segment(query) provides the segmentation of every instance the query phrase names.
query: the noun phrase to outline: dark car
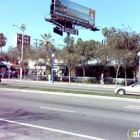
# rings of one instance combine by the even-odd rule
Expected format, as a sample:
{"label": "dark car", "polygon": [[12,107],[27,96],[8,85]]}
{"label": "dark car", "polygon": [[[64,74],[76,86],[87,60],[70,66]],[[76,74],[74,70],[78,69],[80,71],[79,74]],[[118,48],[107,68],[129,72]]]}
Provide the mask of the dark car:
{"label": "dark car", "polygon": [[4,78],[3,77],[5,73],[6,72],[0,72],[0,78]]}
{"label": "dark car", "polygon": [[[7,71],[6,72],[1,72],[0,75],[1,78],[12,78],[12,77],[18,78],[18,75],[15,72],[11,72],[10,73]],[[10,75],[9,75],[10,74]]]}
{"label": "dark car", "polygon": [[12,77],[18,78],[19,73],[15,72],[17,71],[12,71],[11,74]]}

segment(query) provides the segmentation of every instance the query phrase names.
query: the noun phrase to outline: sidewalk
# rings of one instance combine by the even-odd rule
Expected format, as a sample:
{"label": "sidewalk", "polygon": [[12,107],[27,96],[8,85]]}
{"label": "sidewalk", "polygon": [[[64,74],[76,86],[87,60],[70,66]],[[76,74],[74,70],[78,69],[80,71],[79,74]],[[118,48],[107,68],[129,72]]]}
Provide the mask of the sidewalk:
{"label": "sidewalk", "polygon": [[2,79],[2,82],[6,81],[6,82],[10,81],[8,82],[19,82],[34,83],[39,83],[46,84],[44,83],[48,84],[53,85],[51,84],[58,85],[66,85],[79,86],[94,87],[110,88],[113,88],[114,90],[114,88],[122,86],[123,85],[114,85],[106,84],[100,85],[102,84],[88,83],[78,83],[74,82],[68,83],[70,82],[64,82],[54,81],[54,83],[48,81],[44,81],[38,80],[40,81],[29,79],[24,80],[24,79],[20,81],[20,79],[14,79],[10,78],[12,79]]}

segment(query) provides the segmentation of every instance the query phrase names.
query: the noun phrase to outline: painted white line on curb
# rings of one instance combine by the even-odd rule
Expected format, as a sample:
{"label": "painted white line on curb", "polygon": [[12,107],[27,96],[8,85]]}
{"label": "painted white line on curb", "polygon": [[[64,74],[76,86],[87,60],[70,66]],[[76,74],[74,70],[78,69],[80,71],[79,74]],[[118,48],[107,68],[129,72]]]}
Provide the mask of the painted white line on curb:
{"label": "painted white line on curb", "polygon": [[59,133],[70,135],[79,137],[84,138],[96,140],[105,140],[105,139],[94,137],[86,135],[84,135],[76,133],[66,131],[54,129],[40,126],[34,125],[29,124],[25,123],[18,122],[5,119],[1,118],[0,117],[0,121],[2,121],[6,122],[20,125],[29,127],[33,127],[34,128],[46,130]]}
{"label": "painted white line on curb", "polygon": [[134,109],[140,110],[140,106],[130,105],[126,106],[123,106],[123,108]]}
{"label": "painted white line on curb", "polygon": [[44,107],[40,107],[40,108],[50,110],[58,111],[71,113],[75,113],[75,111],[65,110],[53,108]]}
{"label": "painted white line on curb", "polygon": [[131,107],[140,108],[140,106],[130,105],[127,106]]}

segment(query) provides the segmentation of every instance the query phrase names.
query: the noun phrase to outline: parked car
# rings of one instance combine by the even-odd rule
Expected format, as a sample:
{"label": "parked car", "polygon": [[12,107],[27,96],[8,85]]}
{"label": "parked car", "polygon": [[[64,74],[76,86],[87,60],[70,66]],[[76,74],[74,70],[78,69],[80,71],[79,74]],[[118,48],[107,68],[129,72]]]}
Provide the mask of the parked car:
{"label": "parked car", "polygon": [[19,74],[17,73],[15,72],[17,71],[12,71],[11,74],[12,77],[18,78]]}
{"label": "parked car", "polygon": [[6,72],[0,72],[0,77],[3,78],[5,73]]}
{"label": "parked car", "polygon": [[[0,77],[5,78],[9,78],[9,72],[7,70],[6,72],[2,72],[0,73]],[[18,78],[18,75],[14,72],[10,72],[10,78],[14,77],[17,78]]]}
{"label": "parked car", "polygon": [[140,95],[140,82],[139,82],[132,84],[128,86],[124,86],[116,88],[114,91],[116,94],[124,95],[125,94],[133,94]]}

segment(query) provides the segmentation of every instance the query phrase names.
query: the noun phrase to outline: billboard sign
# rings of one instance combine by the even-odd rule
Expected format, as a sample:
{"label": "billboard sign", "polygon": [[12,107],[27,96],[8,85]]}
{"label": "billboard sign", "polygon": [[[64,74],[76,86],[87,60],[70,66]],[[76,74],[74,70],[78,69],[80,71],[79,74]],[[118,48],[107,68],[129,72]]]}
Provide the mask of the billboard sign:
{"label": "billboard sign", "polygon": [[[14,36],[14,47],[21,46],[22,46],[22,34],[15,33]],[[30,43],[31,37],[27,35],[24,35],[24,40],[23,38],[24,42],[23,40],[23,46],[30,46]]]}
{"label": "billboard sign", "polygon": [[68,0],[54,0],[54,6],[53,10],[51,7],[52,12],[51,10],[51,16],[54,16],[55,15],[61,18],[65,18],[70,20],[75,21],[75,24],[85,24],[92,28],[95,26],[95,10],[93,10],[89,8],[85,7],[75,3]]}

